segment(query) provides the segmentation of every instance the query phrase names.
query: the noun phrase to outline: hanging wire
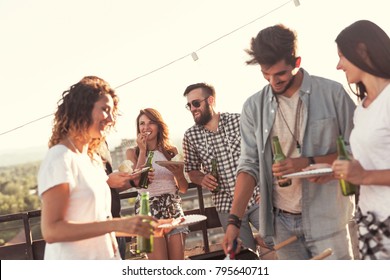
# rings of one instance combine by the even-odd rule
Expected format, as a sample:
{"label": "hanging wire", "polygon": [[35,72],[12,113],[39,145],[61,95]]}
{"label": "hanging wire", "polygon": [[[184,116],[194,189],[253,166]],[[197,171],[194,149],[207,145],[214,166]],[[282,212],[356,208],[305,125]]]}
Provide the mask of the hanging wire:
{"label": "hanging wire", "polygon": [[[260,16],[245,24],[227,33],[208,43],[199,48],[195,51],[187,54],[168,63],[158,68],[148,72],[135,78],[116,87],[114,88],[117,89],[126,85],[151,74],[160,70],[189,56],[193,57],[193,59],[195,62],[198,58],[196,54],[199,51],[213,44],[234,33],[259,20],[270,14],[283,7],[289,3],[293,1],[295,2],[297,0],[288,0],[288,1],[273,9],[265,14]],[[195,55],[196,59],[194,57]]]}
{"label": "hanging wire", "polygon": [[201,50],[209,46],[226,37],[251,24],[257,21],[270,14],[286,5],[292,1],[294,1],[295,0],[290,0],[286,2],[275,8],[263,15],[254,19],[251,21],[229,32],[210,42],[196,50],[196,52]]}
{"label": "hanging wire", "polygon": [[46,115],[37,119],[31,121],[14,128],[4,132],[0,133],[0,136],[4,135],[16,130],[33,123],[46,118],[53,115],[53,112],[52,114]]}
{"label": "hanging wire", "polygon": [[192,54],[187,54],[166,64],[155,69],[151,71],[137,77],[120,85],[115,87],[114,89],[117,89],[135,81],[139,79],[147,76],[162,69],[167,67],[172,64],[177,62]]}
{"label": "hanging wire", "polygon": [[[234,33],[259,20],[272,13],[283,7],[289,3],[293,1],[296,7],[299,1],[295,0],[289,0],[281,5],[260,16],[241,26],[227,33],[208,43],[202,46],[196,50],[172,61],[155,69],[150,71],[124,83],[113,88],[117,89],[133,82],[137,80],[152,74],[165,68],[189,56],[193,57],[194,61],[194,52],[197,58],[196,52],[197,52],[213,44]],[[0,133],[0,136],[7,134],[19,129],[36,122],[54,115],[53,113],[28,122],[19,126],[6,131]]]}

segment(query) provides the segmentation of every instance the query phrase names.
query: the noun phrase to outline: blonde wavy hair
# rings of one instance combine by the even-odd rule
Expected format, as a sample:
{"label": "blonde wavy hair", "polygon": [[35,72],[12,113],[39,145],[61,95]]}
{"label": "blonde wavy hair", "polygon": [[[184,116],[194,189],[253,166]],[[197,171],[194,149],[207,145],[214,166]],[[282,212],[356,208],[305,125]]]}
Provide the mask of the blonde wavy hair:
{"label": "blonde wavy hair", "polygon": [[[71,135],[77,139],[81,140],[85,140],[89,139],[88,132],[88,128],[93,124],[92,115],[92,111],[96,102],[100,100],[103,96],[107,94],[111,96],[114,104],[113,113],[114,120],[111,127],[115,126],[115,121],[118,114],[118,98],[114,91],[107,82],[100,78],[95,76],[87,76],[62,93],[62,98],[59,100],[53,123],[52,134],[49,143],[49,148],[57,144],[62,140]],[[88,154],[92,159],[94,154],[105,139],[104,135],[102,138],[96,139],[90,139],[88,151]]]}

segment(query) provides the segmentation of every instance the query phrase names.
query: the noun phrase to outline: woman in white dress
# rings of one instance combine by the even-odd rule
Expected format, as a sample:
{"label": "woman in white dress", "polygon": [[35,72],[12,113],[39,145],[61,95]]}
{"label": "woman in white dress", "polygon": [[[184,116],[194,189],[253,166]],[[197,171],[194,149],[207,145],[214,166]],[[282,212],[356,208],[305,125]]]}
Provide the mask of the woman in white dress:
{"label": "woman in white dress", "polygon": [[120,259],[117,243],[115,237],[115,232],[122,232],[132,235],[140,235],[148,237],[153,229],[149,222],[143,220],[152,218],[139,216],[111,219],[111,197],[106,175],[100,158],[96,153],[96,149],[105,139],[106,130],[114,125],[117,113],[118,99],[113,89],[102,79],[92,76],[87,76],[63,93],[55,115],[51,138],[49,142],[49,150],[41,165],[38,176],[38,189],[42,204],[41,226],[43,237],[46,242],[44,259]]}

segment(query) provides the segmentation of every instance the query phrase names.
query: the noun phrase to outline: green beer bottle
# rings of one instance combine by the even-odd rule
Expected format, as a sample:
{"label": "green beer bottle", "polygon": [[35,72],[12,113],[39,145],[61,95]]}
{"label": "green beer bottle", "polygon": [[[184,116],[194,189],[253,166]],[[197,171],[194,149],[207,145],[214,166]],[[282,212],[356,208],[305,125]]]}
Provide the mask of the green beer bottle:
{"label": "green beer bottle", "polygon": [[[141,175],[138,187],[147,189],[148,187],[149,182],[148,177],[149,169],[148,171],[141,173]],[[149,167],[152,168],[152,160],[154,153],[153,151],[149,151],[147,156],[147,160],[145,166],[145,167]]]}
{"label": "green beer bottle", "polygon": [[[149,253],[153,252],[153,242],[154,244],[153,234],[151,234],[149,239],[141,236],[137,236],[137,248],[136,252],[139,254],[140,253]],[[149,200],[149,192],[146,192],[141,194],[140,207],[140,215],[151,215],[150,211]]]}
{"label": "green beer bottle", "polygon": [[216,178],[218,185],[215,189],[210,192],[214,193],[218,193],[220,190],[219,180],[219,176],[217,168],[217,162],[216,158],[213,158],[211,162],[212,163],[212,167],[211,174],[214,178]]}
{"label": "green beer bottle", "polygon": [[[344,196],[353,195],[356,193],[356,189],[357,189],[356,185],[354,185],[348,182],[343,179],[340,179],[339,182],[341,189],[342,193]],[[337,139],[337,143],[338,159],[341,160],[350,160],[349,156],[345,147],[345,143],[341,135]]]}
{"label": "green beer bottle", "polygon": [[[286,159],[286,157],[283,152],[279,141],[278,136],[274,136],[272,139],[273,153],[274,151],[273,159],[274,163],[276,163]],[[284,179],[280,177],[277,177],[278,183],[280,187],[285,187],[290,186],[292,182],[291,179]],[[281,179],[285,181],[280,182]]]}

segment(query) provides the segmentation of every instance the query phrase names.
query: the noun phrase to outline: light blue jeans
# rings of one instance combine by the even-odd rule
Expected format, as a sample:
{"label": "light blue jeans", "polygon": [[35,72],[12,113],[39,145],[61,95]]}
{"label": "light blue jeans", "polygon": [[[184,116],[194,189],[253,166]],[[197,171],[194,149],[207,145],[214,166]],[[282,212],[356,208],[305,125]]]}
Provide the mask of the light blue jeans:
{"label": "light blue jeans", "polygon": [[342,230],[315,240],[305,237],[302,225],[302,215],[294,215],[286,213],[281,213],[277,208],[275,211],[275,235],[273,238],[274,243],[277,244],[289,238],[294,235],[298,237],[298,240],[276,251],[278,259],[283,260],[307,260],[321,253],[326,249],[331,248],[333,254],[325,259],[343,259],[348,260],[353,259],[353,256],[351,242],[348,225]]}

